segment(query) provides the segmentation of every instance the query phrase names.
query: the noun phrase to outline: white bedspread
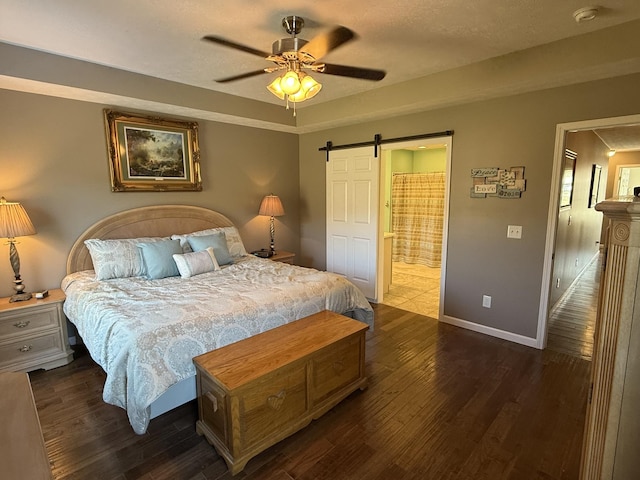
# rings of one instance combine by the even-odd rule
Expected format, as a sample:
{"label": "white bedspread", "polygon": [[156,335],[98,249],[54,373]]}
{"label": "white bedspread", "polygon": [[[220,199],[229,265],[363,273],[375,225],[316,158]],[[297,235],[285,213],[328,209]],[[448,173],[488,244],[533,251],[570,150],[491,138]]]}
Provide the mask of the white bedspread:
{"label": "white bedspread", "polygon": [[146,431],[149,421],[149,405],[170,387],[195,373],[192,357],[325,309],[341,313],[351,312],[355,318],[373,326],[373,311],[361,291],[342,277],[334,274],[247,256],[220,270],[185,279],[174,277],[157,280],[147,280],[141,277],[96,281],[93,271],[78,272],[64,277],[62,287],[67,296],[64,306],[65,314],[78,330],[93,359],[103,368],[107,375],[103,393],[104,402],[125,408],[134,431],[140,435]]}

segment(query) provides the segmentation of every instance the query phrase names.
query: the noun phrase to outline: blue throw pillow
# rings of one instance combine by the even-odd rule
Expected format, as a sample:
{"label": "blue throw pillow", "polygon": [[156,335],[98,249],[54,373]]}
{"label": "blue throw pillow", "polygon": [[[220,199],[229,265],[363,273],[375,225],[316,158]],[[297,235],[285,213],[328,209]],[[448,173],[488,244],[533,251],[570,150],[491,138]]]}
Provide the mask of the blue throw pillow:
{"label": "blue throw pillow", "polygon": [[163,240],[158,242],[146,243],[138,243],[137,246],[140,252],[145,273],[146,278],[151,279],[157,279],[180,275],[177,266],[173,258],[173,254],[178,254],[182,253],[182,249],[179,240]]}
{"label": "blue throw pillow", "polygon": [[214,254],[219,265],[225,265],[233,263],[233,260],[229,252],[226,240],[225,232],[219,232],[211,235],[193,236],[187,237],[187,240],[192,250],[196,252],[205,250],[209,247],[213,248]]}

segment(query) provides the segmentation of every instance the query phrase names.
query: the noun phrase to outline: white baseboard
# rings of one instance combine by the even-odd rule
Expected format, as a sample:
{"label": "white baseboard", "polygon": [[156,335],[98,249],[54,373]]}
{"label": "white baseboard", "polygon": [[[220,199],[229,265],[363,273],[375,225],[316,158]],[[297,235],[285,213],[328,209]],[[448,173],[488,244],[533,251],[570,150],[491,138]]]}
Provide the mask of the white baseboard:
{"label": "white baseboard", "polygon": [[539,348],[536,338],[527,337],[509,332],[478,324],[453,317],[442,315],[440,321],[463,328],[516,343],[530,347]]}

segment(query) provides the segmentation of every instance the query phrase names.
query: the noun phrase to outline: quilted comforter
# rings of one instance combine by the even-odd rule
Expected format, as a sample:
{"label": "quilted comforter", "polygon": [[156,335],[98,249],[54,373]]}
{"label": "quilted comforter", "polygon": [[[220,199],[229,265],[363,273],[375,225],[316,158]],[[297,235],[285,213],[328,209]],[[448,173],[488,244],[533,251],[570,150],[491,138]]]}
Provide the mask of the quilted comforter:
{"label": "quilted comforter", "polygon": [[153,280],[136,277],[97,281],[92,270],[67,275],[61,284],[67,298],[64,304],[65,314],[76,327],[92,357],[107,374],[103,395],[103,401],[126,409],[131,425],[137,434],[145,433],[149,422],[149,406],[170,387],[195,373],[192,357],[326,309],[346,314],[373,326],[373,311],[363,294],[351,283],[339,275],[253,257],[245,256],[220,270],[185,279],[175,277]]}

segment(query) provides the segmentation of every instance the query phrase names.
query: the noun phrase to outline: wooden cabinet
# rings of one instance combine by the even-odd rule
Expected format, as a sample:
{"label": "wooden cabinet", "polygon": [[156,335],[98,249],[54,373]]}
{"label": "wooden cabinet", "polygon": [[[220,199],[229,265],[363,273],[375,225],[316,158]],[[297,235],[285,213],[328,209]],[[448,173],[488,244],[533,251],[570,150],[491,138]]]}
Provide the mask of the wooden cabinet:
{"label": "wooden cabinet", "polygon": [[0,298],[0,371],[30,371],[40,368],[49,369],[68,364],[72,359],[73,352],[69,347],[65,316],[62,310],[62,305],[65,298],[61,289],[51,290],[48,297],[40,300],[33,298],[26,301],[10,303],[8,298]]}
{"label": "wooden cabinet", "polygon": [[202,355],[195,358],[199,412],[196,432],[203,434],[225,460],[232,474],[240,472],[250,458],[309,424],[311,420],[319,417],[355,390],[367,386],[364,372],[366,324],[329,311],[324,311]]}

